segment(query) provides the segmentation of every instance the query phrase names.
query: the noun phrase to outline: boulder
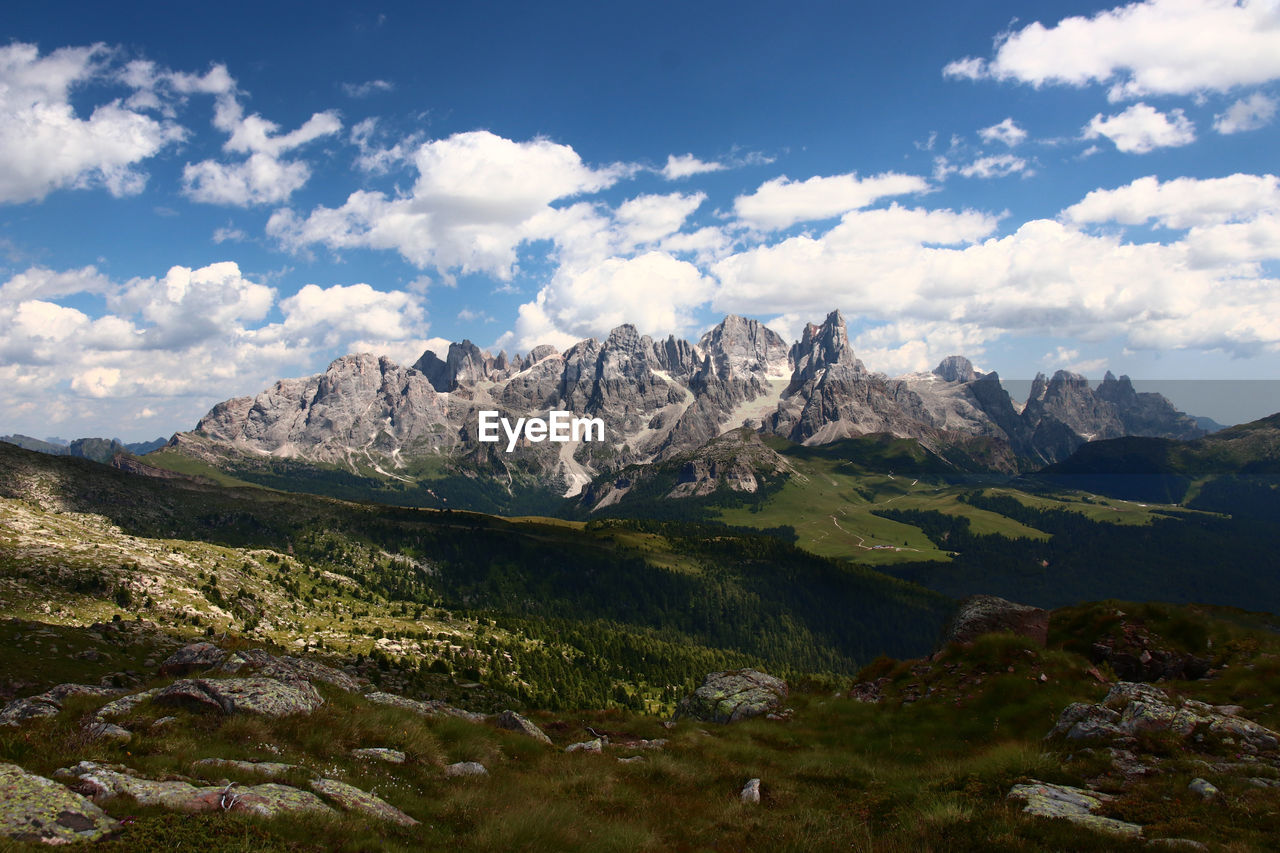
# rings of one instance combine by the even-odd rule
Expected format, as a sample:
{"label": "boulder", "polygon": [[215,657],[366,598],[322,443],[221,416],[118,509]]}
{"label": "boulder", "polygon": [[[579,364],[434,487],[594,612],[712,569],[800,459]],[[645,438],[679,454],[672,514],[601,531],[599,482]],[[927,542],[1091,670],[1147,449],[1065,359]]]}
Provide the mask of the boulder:
{"label": "boulder", "polygon": [[113,696],[123,692],[119,689],[88,685],[64,683],[36,696],[16,699],[8,703],[0,712],[0,726],[17,726],[28,720],[57,715],[62,709],[64,700],[70,696]]}
{"label": "boulder", "polygon": [[1062,785],[1056,785],[1033,780],[1030,784],[1015,784],[1008,794],[1008,798],[1025,801],[1024,813],[1050,818],[1061,818],[1094,830],[1137,839],[1142,833],[1142,826],[1094,814],[1105,802],[1113,798],[1108,795],[1089,790]]}
{"label": "boulder", "polygon": [[396,764],[403,764],[406,760],[406,754],[400,750],[378,747],[376,748],[358,748],[351,751],[353,757],[364,760],[373,760]]}
{"label": "boulder", "polygon": [[159,687],[122,696],[107,703],[97,711],[97,719],[105,721],[125,717],[141,704],[159,692]]}
{"label": "boulder", "polygon": [[53,845],[96,840],[118,828],[119,824],[96,805],[81,795],[52,780],[27,772],[17,765],[0,763],[0,836],[19,841],[44,843]]}
{"label": "boulder", "polygon": [[445,767],[444,772],[447,777],[478,776],[487,775],[487,769],[481,764],[477,762],[458,762]]}
{"label": "boulder", "polygon": [[549,745],[553,744],[551,740],[539,727],[523,716],[511,710],[505,710],[495,718],[495,724],[498,728],[516,732]]}
{"label": "boulder", "polygon": [[157,692],[153,698],[154,703],[212,711],[221,714],[254,713],[272,717],[280,717],[296,714],[309,714],[323,705],[323,699],[309,682],[286,683],[272,678],[255,677],[251,678],[206,679],[188,679],[177,681]]}
{"label": "boulder", "polygon": [[565,752],[583,752],[599,754],[603,752],[605,741],[601,738],[597,738],[592,740],[578,743],[571,744],[565,748]]}
{"label": "boulder", "polygon": [[753,778],[747,781],[740,793],[740,801],[744,804],[759,804],[761,800],[761,794],[760,790],[761,782],[760,778]]}
{"label": "boulder", "polygon": [[1201,795],[1204,799],[1212,799],[1219,794],[1219,789],[1210,782],[1202,778],[1197,777],[1190,782],[1188,786],[1188,790]]}
{"label": "boulder", "polygon": [[995,632],[1010,632],[1031,639],[1043,647],[1047,641],[1049,614],[1046,610],[1009,601],[999,597],[987,595],[975,595],[964,600],[944,635],[944,645],[954,642],[961,643],[970,643],[980,635]]}
{"label": "boulder", "polygon": [[220,664],[227,657],[227,653],[212,643],[202,641],[188,645],[176,651],[161,663],[158,673],[163,676],[181,676],[196,672],[204,672]]}
{"label": "boulder", "polygon": [[235,675],[252,673],[260,676],[274,678],[288,683],[301,682],[323,682],[348,692],[357,693],[360,689],[359,683],[347,673],[330,666],[308,659],[289,656],[274,656],[261,649],[250,649],[231,654],[216,668],[219,673]]}
{"label": "boulder", "polygon": [[691,719],[706,722],[729,723],[770,713],[779,707],[788,694],[786,681],[755,670],[743,669],[709,674],[702,685],[690,695],[681,701],[672,720]]}
{"label": "boulder", "polygon": [[314,791],[330,798],[345,810],[360,812],[378,819],[395,823],[401,826],[409,827],[418,825],[419,821],[374,795],[340,781],[328,778],[320,778],[312,781],[311,786]]}
{"label": "boulder", "polygon": [[300,766],[291,764],[276,762],[259,762],[218,758],[204,758],[192,762],[192,769],[198,771],[208,768],[235,770],[270,777],[276,777],[283,776],[291,772],[303,770]]}
{"label": "boulder", "polygon": [[373,703],[396,707],[429,717],[442,717],[447,716],[467,720],[471,722],[481,722],[485,721],[485,715],[456,708],[435,700],[416,700],[394,694],[382,692],[372,692],[365,695],[365,699]]}

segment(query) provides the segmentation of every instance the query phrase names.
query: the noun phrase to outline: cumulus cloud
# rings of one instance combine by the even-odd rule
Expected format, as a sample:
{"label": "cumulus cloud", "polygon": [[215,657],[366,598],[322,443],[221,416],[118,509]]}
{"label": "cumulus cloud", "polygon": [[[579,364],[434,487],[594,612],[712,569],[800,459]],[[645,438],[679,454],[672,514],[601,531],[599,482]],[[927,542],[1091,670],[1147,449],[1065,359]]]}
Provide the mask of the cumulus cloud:
{"label": "cumulus cloud", "polygon": [[223,147],[227,152],[247,155],[246,159],[228,163],[209,159],[185,165],[183,173],[183,192],[191,199],[204,203],[243,206],[284,202],[310,179],[311,167],[302,160],[285,158],[284,154],[318,139],[336,134],[343,126],[336,112],[328,111],[313,114],[303,125],[288,133],[281,133],[278,125],[256,114],[246,116],[233,90],[218,95],[213,125],[228,134],[229,138]]}
{"label": "cumulus cloud", "polygon": [[1277,113],[1277,100],[1260,93],[1254,93],[1246,99],[1238,99],[1222,113],[1215,116],[1214,129],[1221,134],[1231,134],[1259,129],[1269,124]]}
{"label": "cumulus cloud", "polygon": [[560,238],[561,230],[591,218],[585,207],[555,208],[552,203],[605,189],[630,172],[626,167],[612,166],[596,169],[587,166],[571,147],[540,138],[524,142],[513,141],[486,131],[473,131],[423,143],[411,156],[419,175],[410,192],[393,198],[381,192],[357,191],[339,208],[318,207],[304,217],[286,208],[270,217],[266,231],[288,249],[298,250],[314,244],[334,249],[367,248],[395,250],[417,267],[488,273],[502,280],[510,280],[520,244],[527,241]]}
{"label": "cumulus cloud", "polygon": [[562,348],[586,337],[602,338],[618,325],[632,322],[642,334],[657,336],[688,333],[695,325],[693,309],[709,300],[713,292],[713,282],[694,265],[658,251],[651,251],[632,258],[613,258],[579,269],[561,268],[548,285],[540,290],[536,299],[520,306],[515,330],[500,340],[500,344],[526,350],[541,343],[552,343]]}
{"label": "cumulus cloud", "polygon": [[1206,90],[1225,91],[1237,86],[1258,84],[1280,77],[1280,20],[1273,0],[1148,0],[1099,12],[1091,17],[1071,16],[1047,27],[1038,21],[998,38],[994,56],[990,60],[968,57],[946,65],[944,75],[957,78],[1009,80],[1037,86],[1056,84],[1075,86],[1109,85],[1109,98],[1116,100],[1155,95],[1184,95]]}
{"label": "cumulus cloud", "polygon": [[41,57],[37,45],[15,42],[0,48],[0,202],[38,201],[56,189],[102,186],[115,196],[135,195],[143,190],[147,178],[137,165],[186,137],[184,129],[174,122],[147,115],[119,99],[97,102],[87,117],[82,117],[70,101],[73,94],[82,95],[90,85],[108,83],[112,79],[111,52],[103,45],[61,48]]}
{"label": "cumulus cloud", "polygon": [[1082,131],[1082,138],[1089,140],[1105,137],[1111,140],[1118,150],[1127,153],[1146,153],[1161,147],[1177,147],[1189,144],[1195,140],[1194,124],[1185,115],[1181,109],[1175,109],[1166,114],[1144,103],[1138,103],[1115,115],[1105,117],[1100,113],[1094,116]]}
{"label": "cumulus cloud", "polygon": [[[303,287],[298,293],[281,300],[273,288],[244,275],[235,262],[220,262],[197,268],[175,266],[162,276],[141,276],[116,285],[91,268],[56,272],[34,267],[0,284],[0,387],[5,388],[4,403],[12,418],[47,418],[47,412],[71,418],[113,418],[122,424],[145,403],[152,411],[190,426],[216,400],[259,390],[281,376],[317,370],[331,357],[353,351],[370,351],[412,361],[428,346],[426,313],[419,295],[400,291],[379,291],[366,284]],[[103,294],[107,312],[96,318],[59,301],[85,293]]]}
{"label": "cumulus cloud", "polygon": [[725,170],[726,166],[719,162],[705,162],[690,154],[683,155],[669,155],[666,165],[660,170],[660,174],[667,180],[676,180],[690,177],[697,174]]}
{"label": "cumulus cloud", "polygon": [[640,195],[620,204],[613,215],[626,245],[637,246],[653,243],[674,234],[681,229],[688,218],[707,199],[704,193],[688,195],[676,193],[667,195]]}
{"label": "cumulus cloud", "polygon": [[994,125],[978,130],[979,136],[987,144],[998,142],[1002,143],[1011,148],[1017,146],[1027,138],[1027,131],[1019,126],[1010,116]]}
{"label": "cumulus cloud", "polygon": [[1024,159],[1010,154],[1002,154],[976,158],[973,162],[958,168],[958,173],[965,177],[985,179],[989,178],[1004,177],[1014,174],[1027,171],[1028,165]]}
{"label": "cumulus cloud", "polygon": [[1138,179],[1120,188],[1093,190],[1084,199],[1063,211],[1063,219],[1078,224],[1112,222],[1125,225],[1139,225],[1153,221],[1166,228],[1181,229],[1254,219],[1263,213],[1280,211],[1280,180],[1274,175],[1235,174],[1224,178],[1205,179],[1179,178],[1163,182],[1153,175]]}
{"label": "cumulus cloud", "polygon": [[927,192],[930,188],[926,179],[917,176],[889,172],[861,179],[854,173],[825,177],[813,177],[803,181],[792,181],[784,176],[766,182],[750,194],[737,197],[734,203],[734,210],[738,218],[749,226],[767,230],[784,229],[799,222],[825,219],[871,205],[882,198]]}

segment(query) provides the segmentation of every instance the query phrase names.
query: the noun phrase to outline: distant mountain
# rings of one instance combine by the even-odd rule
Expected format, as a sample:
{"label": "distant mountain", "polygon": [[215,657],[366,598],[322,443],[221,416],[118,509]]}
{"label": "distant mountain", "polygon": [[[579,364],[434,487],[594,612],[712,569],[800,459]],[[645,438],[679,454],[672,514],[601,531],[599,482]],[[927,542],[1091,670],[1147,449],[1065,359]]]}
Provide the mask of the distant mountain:
{"label": "distant mountain", "polygon": [[160,438],[144,442],[124,443],[117,439],[91,438],[80,438],[65,444],[42,440],[19,434],[0,436],[0,441],[16,445],[33,451],[55,455],[64,455],[89,459],[107,464],[119,453],[143,455],[168,445],[168,439]]}
{"label": "distant mountain", "polygon": [[[577,497],[587,485],[638,466],[677,460],[740,426],[812,446],[875,433],[912,439],[939,458],[977,438],[985,443],[981,454],[998,470],[1029,470],[1064,459],[1088,441],[1132,434],[1192,439],[1204,431],[1160,395],[1136,393],[1127,377],[1107,376],[1095,390],[1080,376],[1063,371],[1037,378],[1026,405],[1016,406],[994,373],[982,374],[963,356],[948,357],[933,372],[894,379],[868,371],[852,350],[844,318],[838,311],[809,326],[792,347],[758,321],[729,315],[695,344],[672,337],[658,342],[627,324],[614,329],[605,340],[587,339],[562,352],[545,345],[524,355],[488,354],[468,341],[452,344],[443,359],[429,350],[411,368],[369,355],[349,355],[334,361],[322,375],[280,381],[262,393],[217,404],[192,431],[175,435],[159,458],[192,458],[247,480],[363,497],[389,490],[397,502],[442,506],[449,498],[491,511],[510,510],[531,495]],[[559,411],[603,421],[606,441],[520,441],[510,454],[505,444],[480,441],[478,414],[489,409],[514,422]]]}

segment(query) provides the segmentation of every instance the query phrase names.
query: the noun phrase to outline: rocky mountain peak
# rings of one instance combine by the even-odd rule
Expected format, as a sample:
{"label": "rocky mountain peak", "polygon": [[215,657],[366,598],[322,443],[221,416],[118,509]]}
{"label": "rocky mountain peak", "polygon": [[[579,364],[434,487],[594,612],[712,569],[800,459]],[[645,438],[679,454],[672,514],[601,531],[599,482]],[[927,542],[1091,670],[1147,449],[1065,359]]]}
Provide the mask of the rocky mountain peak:
{"label": "rocky mountain peak", "polygon": [[932,373],[947,382],[971,382],[978,378],[978,374],[970,360],[962,356],[953,355],[943,359]]}
{"label": "rocky mountain peak", "polygon": [[788,371],[788,347],[779,335],[758,321],[735,315],[728,315],[719,324],[702,336],[698,346],[715,360],[717,373],[723,378],[742,377],[754,373],[784,377]]}

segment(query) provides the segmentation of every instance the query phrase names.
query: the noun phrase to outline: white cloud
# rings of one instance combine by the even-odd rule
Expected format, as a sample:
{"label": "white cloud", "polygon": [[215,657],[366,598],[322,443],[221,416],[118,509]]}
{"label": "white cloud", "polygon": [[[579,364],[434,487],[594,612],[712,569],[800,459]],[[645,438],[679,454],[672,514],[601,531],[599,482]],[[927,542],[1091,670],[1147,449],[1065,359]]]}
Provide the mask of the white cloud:
{"label": "white cloud", "polygon": [[216,228],[211,238],[215,244],[220,244],[226,242],[242,242],[247,240],[248,236],[243,230],[230,226]]}
{"label": "white cloud", "polygon": [[41,267],[33,267],[14,275],[0,287],[0,302],[19,302],[30,299],[52,299],[78,293],[102,295],[112,292],[114,288],[110,280],[92,265],[80,269],[57,271]]}
{"label": "white cloud", "polygon": [[1167,228],[1180,229],[1248,220],[1268,211],[1280,211],[1280,180],[1274,175],[1235,174],[1224,178],[1207,179],[1179,178],[1161,183],[1155,176],[1140,178],[1121,188],[1093,190],[1084,199],[1063,211],[1063,217],[1070,222],[1083,224],[1113,222],[1125,225],[1140,225],[1152,220]]}
{"label": "white cloud", "polygon": [[674,234],[681,229],[688,218],[707,198],[703,193],[688,195],[676,193],[667,195],[643,195],[632,198],[618,206],[614,214],[618,229],[622,233],[624,246],[638,246],[653,243]]}
{"label": "white cloud", "polygon": [[1224,91],[1240,85],[1255,85],[1280,77],[1280,19],[1273,0],[1148,0],[1100,12],[1091,17],[1068,17],[1049,27],[1037,22],[1000,37],[991,61],[970,57],[946,65],[943,74],[957,78],[1011,80],[1039,87],[1046,84],[1072,85],[1110,84],[1109,96],[1114,100],[1152,95],[1185,95],[1205,90]]}
{"label": "white cloud", "polygon": [[374,79],[357,84],[347,83],[340,84],[343,92],[350,97],[358,99],[366,98],[377,93],[393,91],[394,86],[391,82],[380,79]]}
{"label": "white cloud", "polygon": [[304,218],[289,210],[277,211],[268,221],[267,232],[294,251],[316,243],[334,249],[364,248],[393,249],[417,267],[488,273],[502,280],[510,280],[520,244],[537,239],[560,239],[564,230],[580,229],[584,239],[592,229],[581,225],[591,219],[590,207],[553,208],[551,203],[607,188],[630,171],[623,166],[594,169],[586,165],[572,148],[541,138],[519,143],[486,131],[473,131],[425,143],[412,155],[419,177],[408,194],[392,198],[381,192],[357,191],[339,208],[318,207]]}
{"label": "white cloud", "polygon": [[109,82],[111,52],[103,45],[61,48],[41,57],[35,45],[16,42],[0,47],[0,202],[38,201],[56,189],[102,186],[115,196],[134,195],[143,190],[147,176],[135,166],[185,137],[185,131],[175,123],[145,115],[116,99],[96,104],[86,119],[78,115],[70,100],[73,92],[79,95],[91,84]]}
{"label": "white cloud", "polygon": [[916,176],[890,172],[861,179],[854,173],[825,177],[813,177],[803,181],[792,181],[784,176],[765,182],[753,193],[736,197],[733,208],[738,218],[750,226],[770,230],[784,229],[799,222],[825,219],[868,206],[885,197],[928,192],[930,188],[926,179]]}
{"label": "white cloud", "polygon": [[360,150],[354,164],[362,171],[375,175],[385,174],[393,168],[408,162],[420,141],[417,134],[400,140],[389,146],[379,144],[377,140],[384,135],[380,130],[377,117],[369,117],[352,126],[349,136],[351,142]]}
{"label": "white cloud", "polygon": [[1269,124],[1277,113],[1277,103],[1275,99],[1258,92],[1253,94],[1246,99],[1238,99],[1222,113],[1215,116],[1214,129],[1222,134],[1231,134],[1259,129]]}
{"label": "white cloud", "polygon": [[1028,164],[1024,159],[1010,154],[1002,154],[990,156],[981,157],[958,169],[959,173],[965,177],[985,179],[999,177],[1004,177],[1021,172],[1026,173]]}
{"label": "white cloud", "polygon": [[279,303],[285,319],[278,333],[293,344],[305,347],[331,348],[353,338],[387,341],[414,339],[425,329],[425,316],[419,296],[401,291],[387,292],[376,290],[367,284],[360,283],[348,286],[336,285],[325,288],[310,283]]}
{"label": "white cloud", "polygon": [[683,155],[669,155],[666,165],[660,170],[660,174],[667,180],[676,180],[690,177],[697,174],[719,171],[726,169],[725,165],[719,162],[705,162],[690,154]]}
{"label": "white cloud", "polygon": [[714,283],[696,267],[661,252],[652,251],[629,259],[614,257],[581,269],[561,268],[547,286],[541,289],[535,300],[520,306],[515,331],[504,336],[498,343],[525,350],[542,343],[551,343],[562,348],[586,337],[602,338],[618,325],[631,322],[641,333],[664,337],[668,334],[686,334],[695,324],[693,309],[711,299]]}
{"label": "white cloud", "polygon": [[1104,136],[1111,140],[1119,151],[1129,153],[1146,153],[1161,147],[1180,147],[1195,141],[1194,124],[1185,115],[1181,109],[1175,109],[1166,114],[1144,103],[1139,103],[1131,106],[1119,114],[1105,117],[1099,112],[1082,131],[1082,138],[1089,140]]}
{"label": "white cloud", "polygon": [[987,144],[998,142],[1002,143],[1011,148],[1017,146],[1027,138],[1027,131],[1019,126],[1011,117],[1007,117],[997,124],[978,130],[980,138]]}
{"label": "white cloud", "polygon": [[203,203],[242,206],[282,203],[310,180],[311,169],[304,161],[283,158],[286,153],[321,138],[337,134],[343,126],[335,111],[316,112],[300,128],[282,134],[278,125],[256,114],[246,116],[233,88],[217,96],[213,125],[230,136],[223,147],[228,152],[248,155],[244,160],[229,163],[212,160],[186,164],[183,171],[183,192],[191,199]]}

